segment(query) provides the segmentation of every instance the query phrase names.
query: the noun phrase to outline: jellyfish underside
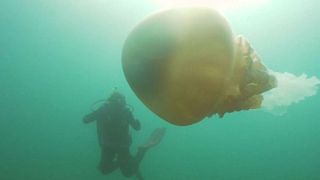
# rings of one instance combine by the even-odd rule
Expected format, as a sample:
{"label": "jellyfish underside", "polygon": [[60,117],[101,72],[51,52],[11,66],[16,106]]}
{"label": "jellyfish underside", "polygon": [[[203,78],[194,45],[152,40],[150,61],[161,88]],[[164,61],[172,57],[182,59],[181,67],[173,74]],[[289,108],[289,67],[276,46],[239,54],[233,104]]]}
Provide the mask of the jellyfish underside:
{"label": "jellyfish underside", "polygon": [[131,88],[147,107],[163,119],[175,125],[189,125],[198,122],[217,113],[221,118],[226,113],[243,110],[259,108],[263,100],[262,93],[276,86],[275,78],[270,75],[258,56],[246,39],[241,36],[234,38],[228,24],[224,18],[212,9],[206,8],[193,7],[168,10],[152,15],[137,25],[129,35],[125,43],[122,54],[122,63],[125,76]]}

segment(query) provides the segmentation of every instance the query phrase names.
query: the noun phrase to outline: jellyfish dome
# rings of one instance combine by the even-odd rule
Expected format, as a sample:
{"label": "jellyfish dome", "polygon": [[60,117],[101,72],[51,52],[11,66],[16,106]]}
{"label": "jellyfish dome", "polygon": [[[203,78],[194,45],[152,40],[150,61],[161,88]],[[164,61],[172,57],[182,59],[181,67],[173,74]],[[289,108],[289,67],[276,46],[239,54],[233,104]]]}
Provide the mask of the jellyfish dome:
{"label": "jellyfish dome", "polygon": [[166,10],[150,15],[137,25],[128,36],[124,44],[122,55],[122,67],[127,81],[134,92],[147,107],[163,119],[175,125],[189,125],[198,122],[207,117],[217,114],[221,117],[228,112],[259,108],[263,99],[261,93],[275,87],[275,79],[268,72],[246,39],[240,36],[235,38],[228,23],[222,15],[212,9],[204,7],[186,7]]}

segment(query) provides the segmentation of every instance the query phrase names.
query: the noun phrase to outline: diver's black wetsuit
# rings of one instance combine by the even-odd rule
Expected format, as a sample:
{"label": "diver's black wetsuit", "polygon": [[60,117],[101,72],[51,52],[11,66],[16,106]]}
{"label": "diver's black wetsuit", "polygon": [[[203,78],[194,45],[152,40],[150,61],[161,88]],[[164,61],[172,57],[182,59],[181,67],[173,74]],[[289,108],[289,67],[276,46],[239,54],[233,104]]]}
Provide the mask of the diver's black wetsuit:
{"label": "diver's black wetsuit", "polygon": [[101,159],[99,167],[100,171],[105,174],[111,173],[111,172],[119,167],[123,175],[127,177],[131,176],[138,173],[138,166],[145,152],[143,149],[139,149],[137,155],[133,158],[130,153],[131,137],[129,134],[129,125],[136,130],[140,130],[141,128],[140,122],[134,118],[131,111],[125,106],[115,106],[110,103],[106,103],[101,107],[97,110],[91,113],[84,117],[84,122],[87,123],[97,120],[97,131],[98,139],[101,149]]}

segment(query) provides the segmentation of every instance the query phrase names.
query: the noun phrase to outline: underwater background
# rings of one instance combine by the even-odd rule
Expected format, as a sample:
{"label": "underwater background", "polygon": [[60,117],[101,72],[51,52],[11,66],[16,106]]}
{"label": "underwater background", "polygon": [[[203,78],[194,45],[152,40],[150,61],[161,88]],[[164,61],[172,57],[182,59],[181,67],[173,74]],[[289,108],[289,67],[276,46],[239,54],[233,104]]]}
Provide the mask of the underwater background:
{"label": "underwater background", "polygon": [[[73,180],[103,179],[120,180],[125,179],[118,170],[107,176],[100,174],[97,168],[100,154],[94,124],[86,125],[82,123],[83,116],[91,112],[91,105],[97,100],[107,98],[116,86],[126,96],[127,102],[134,107],[134,115],[142,122],[142,130],[138,132],[131,131],[133,138],[132,152],[135,153],[137,147],[144,142],[155,127],[167,127],[167,133],[162,142],[147,153],[140,167],[142,173],[147,180],[212,180],[320,180],[320,120],[319,109],[320,95],[317,94],[287,108],[287,112],[279,117],[261,109],[226,114],[223,120],[215,116],[190,126],[182,127],[172,125],[161,119],[144,106],[128,86],[121,68],[121,51],[125,38],[133,27],[147,15],[162,8],[160,1],[144,0],[26,0],[0,0],[0,180],[60,180],[64,179]],[[304,74],[320,77],[320,10],[320,1],[316,0],[264,0],[258,5],[246,6],[254,1],[247,0],[242,3],[243,7],[219,11],[226,17],[235,34],[242,34],[249,40],[261,57],[266,66],[279,72],[288,72],[298,75]]]}

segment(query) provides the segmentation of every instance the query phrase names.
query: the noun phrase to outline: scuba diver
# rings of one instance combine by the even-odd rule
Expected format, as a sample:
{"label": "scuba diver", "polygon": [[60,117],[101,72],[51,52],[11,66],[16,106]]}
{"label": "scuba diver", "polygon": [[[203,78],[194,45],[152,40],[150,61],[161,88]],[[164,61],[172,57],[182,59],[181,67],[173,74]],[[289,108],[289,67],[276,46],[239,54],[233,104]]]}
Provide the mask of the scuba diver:
{"label": "scuba diver", "polygon": [[96,120],[98,141],[101,149],[101,156],[100,163],[98,167],[103,174],[108,174],[119,168],[125,177],[129,177],[136,175],[138,179],[142,180],[143,178],[139,170],[139,165],[145,154],[148,149],[158,144],[165,134],[165,128],[158,128],[153,131],[147,142],[139,147],[136,155],[132,156],[130,152],[130,148],[132,141],[129,131],[129,126],[137,131],[141,129],[141,125],[139,121],[133,117],[132,111],[127,106],[125,98],[121,93],[114,91],[101,107],[84,117],[83,122],[87,124]]}

